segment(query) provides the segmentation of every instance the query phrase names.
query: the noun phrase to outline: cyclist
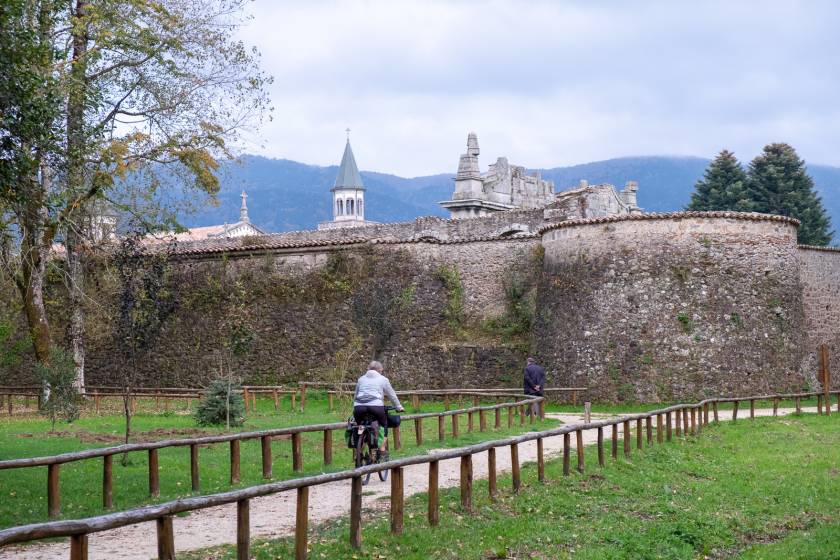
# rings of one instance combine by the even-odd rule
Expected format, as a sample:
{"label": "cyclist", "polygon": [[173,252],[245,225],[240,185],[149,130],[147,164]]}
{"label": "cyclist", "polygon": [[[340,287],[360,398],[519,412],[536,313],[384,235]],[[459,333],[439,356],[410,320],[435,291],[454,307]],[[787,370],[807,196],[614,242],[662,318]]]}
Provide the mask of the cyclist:
{"label": "cyclist", "polygon": [[[405,411],[400,402],[388,379],[382,375],[383,367],[379,361],[371,361],[365,374],[359,378],[356,387],[353,406],[353,415],[357,423],[363,423],[368,416],[373,417],[383,429],[388,427],[387,415],[384,403],[385,395],[396,408],[397,412]],[[387,460],[387,432],[380,445],[379,452],[382,459]]]}

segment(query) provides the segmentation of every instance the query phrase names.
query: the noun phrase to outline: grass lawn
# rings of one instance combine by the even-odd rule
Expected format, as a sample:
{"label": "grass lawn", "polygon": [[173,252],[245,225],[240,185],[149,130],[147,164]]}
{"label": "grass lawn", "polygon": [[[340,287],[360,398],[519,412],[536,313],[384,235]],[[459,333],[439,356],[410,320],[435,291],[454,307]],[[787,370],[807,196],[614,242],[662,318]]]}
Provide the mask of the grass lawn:
{"label": "grass lawn", "polygon": [[[161,496],[152,500],[148,495],[148,456],[145,451],[129,454],[130,463],[126,466],[120,465],[120,457],[115,457],[113,465],[113,493],[114,511],[196,494],[206,494],[229,490],[229,445],[225,443],[200,448],[200,493],[191,492],[189,446],[159,450]],[[117,414],[100,416],[88,415],[71,424],[58,424],[54,435],[49,434],[49,422],[38,415],[0,417],[0,459],[41,456],[120,444],[125,420]],[[0,470],[0,528],[47,520],[46,467]],[[245,425],[235,431],[248,431],[308,424],[339,422],[346,420],[350,413],[350,402],[336,400],[335,411],[329,412],[325,394],[307,392],[306,412],[292,412],[288,395],[277,412],[271,398],[258,398],[258,411],[250,413]],[[63,464],[60,469],[62,518],[73,519],[105,513],[102,507],[102,458]],[[167,414],[140,411],[154,403],[140,402],[131,426],[139,441],[149,441],[223,433],[222,429],[198,428],[188,410],[174,410]],[[345,448],[342,429],[333,431],[333,465],[323,467],[323,431],[303,435],[304,475],[352,468],[352,453]],[[501,430],[493,431],[493,414],[488,415],[488,432],[480,433],[476,413],[474,432],[468,432],[468,415],[459,416],[460,436],[456,441],[451,438],[451,419],[446,420],[446,446],[460,446],[529,430],[529,425],[519,428],[518,417],[512,430],[507,429],[507,415],[504,411]],[[241,443],[241,481],[234,489],[262,483],[261,450],[259,439]],[[402,451],[391,453],[396,456],[421,453],[430,448],[439,447],[436,418],[423,421],[424,446],[415,446],[414,422],[408,421],[401,428]],[[275,438],[272,443],[274,480],[286,479],[301,475],[292,471],[290,439]],[[410,400],[404,403],[408,413],[443,410],[442,402],[422,401],[421,410],[412,410]],[[557,421],[548,420],[537,425],[543,428],[556,425]],[[118,399],[109,399],[109,404],[116,412]],[[463,403],[463,407],[472,406],[470,400]],[[454,401],[449,408],[457,408]]]}
{"label": "grass lawn", "polygon": [[[310,529],[311,559],[485,559],[489,558],[666,559],[728,558],[768,559],[840,559],[840,428],[840,416],[805,415],[727,422],[704,429],[700,437],[634,451],[631,460],[608,461],[606,469],[598,468],[594,447],[586,450],[587,472],[563,478],[561,462],[553,461],[546,465],[547,484],[538,483],[533,464],[523,469],[523,489],[519,495],[510,494],[510,477],[500,477],[501,496],[495,504],[488,501],[484,481],[476,481],[473,515],[461,510],[457,488],[441,492],[441,526],[431,529],[426,522],[426,495],[418,495],[407,500],[404,535],[388,535],[388,520],[383,514],[367,513],[363,521],[363,551],[349,549],[347,519],[341,519]],[[251,556],[261,559],[293,557],[293,542],[288,539],[254,542]],[[190,559],[234,559],[232,546],[178,555]]]}

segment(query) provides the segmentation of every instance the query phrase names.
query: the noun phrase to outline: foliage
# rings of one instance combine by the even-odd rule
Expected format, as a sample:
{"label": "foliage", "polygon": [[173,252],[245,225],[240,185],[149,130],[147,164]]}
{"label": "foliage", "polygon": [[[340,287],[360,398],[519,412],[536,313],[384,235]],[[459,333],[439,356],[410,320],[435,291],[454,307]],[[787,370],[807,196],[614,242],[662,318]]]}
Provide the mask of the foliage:
{"label": "foliage", "polygon": [[78,419],[81,412],[80,402],[82,398],[74,384],[75,378],[74,363],[61,348],[53,348],[51,358],[48,363],[36,363],[35,367],[38,378],[49,390],[40,412],[49,418],[51,425],[51,431],[55,432],[55,423],[60,419],[70,423]]}
{"label": "foliage", "polygon": [[685,333],[688,334],[693,333],[695,326],[694,322],[691,318],[688,313],[681,312],[677,314],[677,319]]}
{"label": "foliage", "polygon": [[443,311],[444,318],[448,326],[455,331],[459,331],[463,325],[464,319],[464,292],[458,267],[454,264],[442,265],[437,269],[437,277],[441,282],[445,291],[446,300],[446,304]]}
{"label": "foliage", "polygon": [[45,264],[53,243],[75,229],[92,204],[111,198],[125,212],[146,221],[138,201],[151,197],[162,187],[192,189],[213,196],[218,190],[217,159],[230,156],[229,145],[269,105],[263,88],[270,80],[257,69],[257,54],[235,38],[245,0],[105,0],[99,1],[9,0],[0,5],[0,26],[5,34],[0,49],[0,252],[5,268],[15,279],[32,335],[36,358],[47,361],[52,340],[43,300]]}
{"label": "foliage", "polygon": [[122,381],[125,421],[125,444],[129,442],[131,430],[131,405],[129,396],[137,378],[137,361],[141,353],[149,350],[167,319],[176,309],[177,301],[168,280],[170,258],[175,248],[174,241],[155,253],[146,252],[143,245],[144,233],[138,229],[134,234],[123,237],[113,260],[119,283],[118,312],[115,335],[123,366],[120,370]]}
{"label": "foliage", "polygon": [[830,221],[820,198],[815,191],[814,182],[807,173],[805,163],[791,146],[781,143],[766,145],[763,152],[750,163],[748,177],[750,195],[754,202],[753,207],[755,211],[793,217],[801,222],[798,232],[798,243],[812,245],[826,245],[831,240]]}
{"label": "foliage", "polygon": [[240,384],[233,385],[226,379],[214,379],[200,401],[194,416],[199,426],[240,426],[244,424],[245,418],[245,405]]}
{"label": "foliage", "polygon": [[691,200],[686,209],[692,211],[738,211],[747,212],[753,210],[753,202],[750,198],[746,187],[747,183],[747,176],[740,163],[732,152],[723,149],[706,169],[703,178],[697,181]]}

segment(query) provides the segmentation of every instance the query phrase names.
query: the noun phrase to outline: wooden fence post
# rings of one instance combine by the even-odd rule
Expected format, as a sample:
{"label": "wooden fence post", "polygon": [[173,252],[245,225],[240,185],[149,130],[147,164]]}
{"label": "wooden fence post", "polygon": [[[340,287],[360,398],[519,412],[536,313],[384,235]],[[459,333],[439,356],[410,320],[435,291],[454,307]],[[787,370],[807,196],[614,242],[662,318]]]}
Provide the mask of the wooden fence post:
{"label": "wooden fence post", "polygon": [[525,424],[525,413],[526,407],[524,406],[520,406],[519,408],[520,422],[520,426],[524,426]]}
{"label": "wooden fence post", "polygon": [[250,396],[249,391],[247,387],[242,388],[243,392],[243,396],[245,407],[246,414],[248,411],[249,413],[250,403]]}
{"label": "wooden fence post", "polygon": [[292,444],[293,466],[293,471],[297,472],[301,472],[303,469],[302,442],[302,434],[298,432],[292,434]]}
{"label": "wooden fence post", "polygon": [[754,420],[755,414],[755,403],[754,399],[750,399],[750,418]]}
{"label": "wooden fence post", "polygon": [[707,401],[703,406],[703,423],[706,427],[707,426],[709,425],[709,404]]}
{"label": "wooden fence post", "polygon": [[653,444],[652,422],[652,418],[653,417],[649,416],[645,418],[646,432],[647,443],[649,446]]}
{"label": "wooden fence post", "polygon": [[485,432],[486,430],[486,412],[484,409],[480,409],[479,412],[479,431],[481,432]]}
{"label": "wooden fence post", "polygon": [[662,414],[657,414],[657,424],[656,435],[657,443],[662,444],[664,439],[663,428],[663,419]]}
{"label": "wooden fence post", "polygon": [[689,432],[689,410],[684,408],[682,411],[683,421],[683,436],[688,438]]}
{"label": "wooden fence post", "polygon": [[250,508],[248,499],[237,500],[237,560],[250,560]]}
{"label": "wooden fence post", "polygon": [[88,560],[88,535],[85,534],[81,535],[72,535],[70,545],[70,560]]}
{"label": "wooden fence post", "polygon": [[773,400],[773,416],[777,416],[778,414],[778,407],[779,401],[778,397],[774,397]]}
{"label": "wooden fence post", "polygon": [[332,392],[328,392],[328,411],[331,412],[334,410],[334,396]]}
{"label": "wooden fence post", "polygon": [[675,412],[675,436],[679,438],[681,436],[682,430],[681,410],[678,408]]}
{"label": "wooden fence post", "polygon": [[301,385],[300,388],[300,411],[301,413],[305,411],[306,391],[306,385]]}
{"label": "wooden fence post", "polygon": [[401,437],[400,428],[401,427],[397,426],[392,429],[393,435],[393,442],[395,450],[401,450]]}
{"label": "wooden fence post", "polygon": [[570,433],[563,433],[563,474],[567,476],[570,474]]}
{"label": "wooden fence post", "polygon": [[460,496],[462,508],[469,512],[472,511],[472,482],[473,476],[472,463],[472,459],[471,455],[466,455],[461,457],[460,478]]}
{"label": "wooden fence post", "polygon": [[631,454],[631,440],[630,421],[626,419],[623,423],[623,442],[624,454],[626,458],[629,458]]}
{"label": "wooden fence post", "polygon": [[[279,397],[277,389],[273,389],[272,392],[273,399],[274,403],[274,407],[275,411],[279,411]],[[330,412],[332,408],[333,407],[330,407]]]}
{"label": "wooden fence post", "polygon": [[429,464],[429,477],[428,500],[428,521],[431,526],[437,526],[439,523],[439,490],[438,486],[439,476],[439,465],[438,461],[431,461]]}
{"label": "wooden fence post", "polygon": [[440,442],[445,441],[445,417],[441,415],[437,417],[438,421],[438,438]]}
{"label": "wooden fence post", "polygon": [[113,505],[113,459],[113,455],[105,455],[103,458],[103,507],[106,509],[110,509]]}
{"label": "wooden fence post", "polygon": [[158,497],[160,494],[159,467],[158,449],[150,449],[148,452],[148,472],[149,494],[153,497]]}
{"label": "wooden fence post", "polygon": [[418,394],[413,394],[411,395],[412,401],[412,406],[415,410],[419,410],[420,408],[420,398]]}
{"label": "wooden fence post", "polygon": [[423,436],[422,419],[417,417],[414,421],[415,431],[415,438],[417,447],[422,446],[423,442]]}
{"label": "wooden fence post", "polygon": [[175,560],[174,534],[173,527],[173,517],[168,515],[156,519],[157,535],[157,542],[158,556],[159,560]]}
{"label": "wooden fence post", "polygon": [[332,445],[333,441],[332,430],[324,430],[323,437],[323,454],[324,466],[332,464],[333,453],[332,452]]}
{"label": "wooden fence post", "polygon": [[636,419],[636,431],[637,449],[641,450],[643,447],[643,423],[641,418]]}
{"label": "wooden fence post", "polygon": [[394,467],[391,471],[390,517],[391,527],[390,529],[392,534],[402,534],[404,526],[404,498],[403,467]]}
{"label": "wooden fence post", "polygon": [[672,415],[670,411],[666,413],[666,429],[667,441],[670,442],[672,441]]}
{"label": "wooden fence post", "polygon": [[495,411],[494,429],[498,430],[501,426],[501,408],[496,408]]}
{"label": "wooden fence post", "polygon": [[262,471],[262,475],[264,479],[271,479],[273,474],[272,461],[271,439],[270,436],[261,436],[261,449]]}
{"label": "wooden fence post", "polygon": [[352,477],[351,486],[350,528],[350,546],[357,549],[361,548],[362,540],[361,520],[362,502],[362,480],[360,476]]}
{"label": "wooden fence post", "polygon": [[230,440],[230,483],[231,485],[239,483],[240,479],[240,440]]}
{"label": "wooden fence post", "polygon": [[537,456],[538,478],[538,482],[545,482],[545,472],[544,449],[544,445],[543,438],[537,438]]}
{"label": "wooden fence post", "polygon": [[474,424],[474,414],[472,410],[471,409],[468,413],[468,432],[473,432]]}
{"label": "wooden fence post", "polygon": [[801,413],[801,404],[800,397],[796,396],[794,400],[795,404],[795,410],[797,414]]}
{"label": "wooden fence post", "polygon": [[295,537],[295,542],[296,560],[306,560],[308,556],[308,521],[309,499],[309,487],[302,487],[297,490]]}
{"label": "wooden fence post", "polygon": [[[508,429],[512,428],[513,424],[513,407],[508,407],[507,410],[507,417]],[[10,413],[11,415],[11,410]]]}
{"label": "wooden fence post", "polygon": [[496,457],[496,448],[490,448],[488,451],[488,493],[491,502],[496,500],[497,491]]}
{"label": "wooden fence post", "polygon": [[459,414],[455,413],[452,416],[452,432],[453,438],[458,438],[459,436],[459,422],[458,415]]}
{"label": "wooden fence post", "polygon": [[584,455],[583,434],[582,430],[578,430],[575,432],[576,436],[577,467],[578,472],[583,473],[584,471]]}
{"label": "wooden fence post", "polygon": [[822,415],[823,411],[823,404],[822,395],[817,394],[817,411],[818,415]]}
{"label": "wooden fence post", "polygon": [[198,491],[200,486],[199,473],[199,448],[197,444],[191,444],[190,447],[191,480],[191,486],[193,491]]}
{"label": "wooden fence post", "polygon": [[739,407],[739,401],[735,400],[733,404],[733,411],[732,420],[733,422],[737,420],[737,416]]}
{"label": "wooden fence post", "polygon": [[605,466],[604,440],[603,427],[598,427],[597,432],[597,442],[598,460],[600,468]]}
{"label": "wooden fence post", "polygon": [[719,402],[715,401],[711,404],[713,404],[713,419],[715,423],[719,423],[718,412],[718,403]]}
{"label": "wooden fence post", "polygon": [[518,445],[514,443],[510,445],[512,476],[512,485],[514,493],[520,492],[521,484],[521,476],[518,452]]}
{"label": "wooden fence post", "polygon": [[60,464],[56,463],[48,465],[48,482],[47,486],[48,494],[48,514],[50,518],[57,518],[60,514],[60,484],[59,480]]}
{"label": "wooden fence post", "polygon": [[539,406],[540,420],[543,421],[545,420],[545,399],[544,399],[540,401]]}
{"label": "wooden fence post", "polygon": [[618,453],[618,425],[619,424],[615,423],[611,425],[611,454],[613,459],[617,459]]}
{"label": "wooden fence post", "polygon": [[697,431],[697,426],[696,409],[695,407],[691,407],[690,413],[691,427],[691,433],[692,435],[696,435]]}

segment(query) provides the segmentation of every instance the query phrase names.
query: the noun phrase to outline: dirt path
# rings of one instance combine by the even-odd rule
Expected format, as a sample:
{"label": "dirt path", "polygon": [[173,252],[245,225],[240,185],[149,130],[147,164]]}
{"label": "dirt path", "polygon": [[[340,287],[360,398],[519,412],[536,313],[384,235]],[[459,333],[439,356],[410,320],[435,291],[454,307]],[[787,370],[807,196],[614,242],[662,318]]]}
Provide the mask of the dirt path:
{"label": "dirt path", "polygon": [[[236,540],[236,505],[231,504],[199,511],[185,517],[176,517],[174,521],[176,551],[194,550],[221,544],[234,544]],[[157,553],[155,524],[151,522],[93,534],[89,538],[89,559],[130,560],[155,558]],[[292,535],[294,531],[295,509],[295,492],[288,492],[250,500],[251,537],[280,537]],[[350,480],[311,487],[310,492],[309,524],[315,525],[332,518],[349,514]],[[69,543],[65,542],[6,547],[0,550],[0,560],[66,560],[69,556]],[[375,475],[364,489],[363,507],[368,508],[386,508],[390,493],[390,482],[381,483]],[[428,466],[424,464],[407,467],[404,472],[405,495],[410,496],[427,490]],[[457,458],[440,462],[439,481],[441,487],[459,486],[460,463]],[[562,454],[563,437],[553,437],[544,439],[544,450],[547,458]],[[473,457],[474,479],[487,477],[487,454],[481,453]],[[536,461],[536,441],[519,445],[520,463]],[[502,449],[497,455],[497,471],[510,471],[510,454]],[[548,416],[569,424],[583,422],[582,414],[548,414]],[[584,431],[584,444],[596,442],[597,434],[595,430]],[[756,416],[772,415],[772,409],[756,409]],[[731,420],[731,411],[721,411],[720,420]],[[779,415],[791,414],[794,409],[779,409]],[[741,417],[749,417],[749,410],[741,411]],[[593,414],[593,417],[606,418],[610,416]],[[816,412],[816,408],[809,408],[804,412]]]}

